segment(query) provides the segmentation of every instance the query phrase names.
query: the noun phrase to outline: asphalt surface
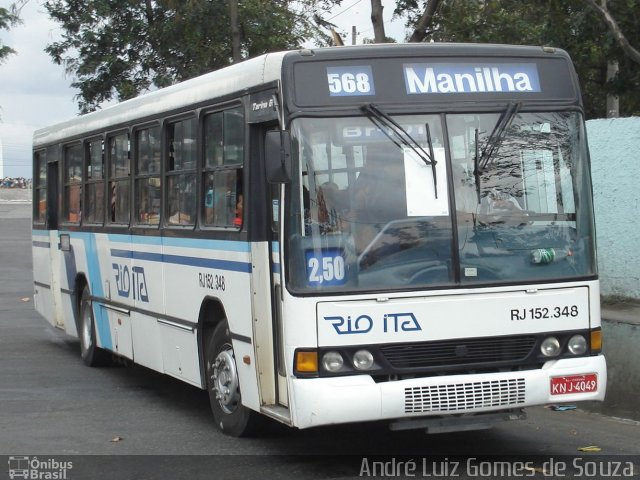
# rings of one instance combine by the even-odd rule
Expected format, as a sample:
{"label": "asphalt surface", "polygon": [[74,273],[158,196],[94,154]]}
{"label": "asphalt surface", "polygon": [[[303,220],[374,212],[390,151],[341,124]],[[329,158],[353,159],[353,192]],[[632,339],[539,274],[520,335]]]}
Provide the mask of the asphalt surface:
{"label": "asphalt surface", "polygon": [[[69,459],[74,464],[64,478],[356,478],[362,473],[366,476],[412,476],[410,471],[396,465],[400,459],[418,461],[415,476],[516,478],[493,471],[495,464],[487,464],[484,475],[473,463],[498,457],[510,461],[531,459],[529,474],[544,478],[544,463],[552,459],[573,463],[577,457],[611,468],[611,459],[635,463],[635,475],[640,474],[640,423],[576,409],[559,412],[540,407],[528,410],[527,420],[506,423],[485,431],[425,436],[421,431],[389,432],[386,423],[324,427],[307,430],[277,429],[263,438],[232,439],[218,432],[213,425],[206,392],[139,366],[120,366],[90,369],[79,358],[79,343],[50,326],[33,310],[29,205],[0,204],[0,456],[37,456],[40,461]],[[373,470],[374,457],[387,462],[387,471]],[[451,473],[457,461],[472,468]],[[580,452],[578,448],[598,446],[599,452]],[[437,462],[424,470],[422,456]],[[573,465],[573,472],[588,473],[579,463]]]}

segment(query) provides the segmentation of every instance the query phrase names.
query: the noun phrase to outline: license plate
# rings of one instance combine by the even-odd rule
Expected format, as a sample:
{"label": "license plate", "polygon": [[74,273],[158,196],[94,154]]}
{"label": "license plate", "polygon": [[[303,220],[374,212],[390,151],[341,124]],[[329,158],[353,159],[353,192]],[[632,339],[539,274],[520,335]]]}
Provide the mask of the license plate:
{"label": "license plate", "polygon": [[550,384],[551,395],[559,395],[583,393],[588,393],[597,391],[597,374],[587,374],[583,375],[577,375],[557,377],[551,377]]}

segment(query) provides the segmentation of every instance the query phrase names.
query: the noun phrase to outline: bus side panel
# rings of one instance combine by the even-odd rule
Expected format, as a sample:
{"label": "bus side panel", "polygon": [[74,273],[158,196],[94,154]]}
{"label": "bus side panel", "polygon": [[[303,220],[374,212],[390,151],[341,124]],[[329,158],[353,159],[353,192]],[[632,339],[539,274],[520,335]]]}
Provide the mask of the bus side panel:
{"label": "bus side panel", "polygon": [[[252,323],[250,272],[251,268],[248,242],[163,237],[163,268],[167,321],[175,319],[186,325],[193,323],[195,329],[203,302],[206,298],[222,303],[232,336],[232,341],[236,358],[243,403],[250,408],[259,409],[259,404]],[[197,332],[193,333],[193,352],[185,353],[186,343],[192,340],[183,330],[167,325],[161,325],[163,341],[163,360],[166,373],[177,372],[181,379],[187,374],[198,376],[192,379],[200,384],[200,366],[195,339]],[[249,356],[250,365],[239,359]],[[178,365],[182,365],[182,373],[177,369]]]}
{"label": "bus side panel", "polygon": [[[126,234],[100,234],[93,237],[94,242],[95,262],[93,268],[100,271],[92,275],[91,282],[94,295],[115,302],[126,310],[130,310],[134,306],[135,276],[133,272],[131,245],[131,236]],[[99,312],[103,329],[109,329],[103,333],[105,338],[109,335],[110,343],[106,348],[128,358],[133,358],[133,347],[131,321],[130,314],[102,307]]]}
{"label": "bus side panel", "polygon": [[34,230],[32,233],[32,254],[33,266],[34,288],[34,304],[36,311],[42,315],[50,324],[55,325],[54,304],[53,295],[51,285],[51,272],[50,251],[51,245],[48,230]]}
{"label": "bus side panel", "polygon": [[69,237],[69,250],[63,250],[62,247],[56,248],[55,245],[52,249],[52,253],[58,257],[58,262],[52,262],[52,272],[55,277],[56,274],[56,263],[59,287],[61,293],[60,308],[63,328],[67,334],[77,337],[78,333],[75,320],[77,299],[75,295],[76,281],[78,274],[84,274],[88,271],[87,256],[91,250],[91,239],[88,234],[78,233],[60,232],[58,236],[58,241],[56,245],[61,244],[61,238]]}
{"label": "bus side panel", "polygon": [[161,344],[161,339],[158,318],[133,311],[131,314],[132,343],[135,363],[162,373],[164,372]]}
{"label": "bus side panel", "polygon": [[160,237],[136,235],[132,235],[129,247],[131,251],[131,284],[132,296],[135,308],[131,314],[131,330],[134,358],[135,362],[163,373],[165,370],[162,358],[162,341],[158,319],[165,313],[165,304],[163,284],[162,251],[162,242]]}
{"label": "bus side panel", "polygon": [[[163,369],[165,373],[202,388],[197,337],[197,323],[202,297],[197,291],[197,273],[193,273],[194,267],[189,265],[197,261],[197,254],[184,247],[186,239],[162,238],[157,251],[162,254],[157,258],[150,256],[147,261],[137,266],[144,268],[148,286],[150,302],[149,306],[155,311],[160,305],[158,301],[162,301],[162,308],[165,314],[163,318],[159,318],[157,329],[160,340]],[[152,252],[157,252],[154,244]]]}

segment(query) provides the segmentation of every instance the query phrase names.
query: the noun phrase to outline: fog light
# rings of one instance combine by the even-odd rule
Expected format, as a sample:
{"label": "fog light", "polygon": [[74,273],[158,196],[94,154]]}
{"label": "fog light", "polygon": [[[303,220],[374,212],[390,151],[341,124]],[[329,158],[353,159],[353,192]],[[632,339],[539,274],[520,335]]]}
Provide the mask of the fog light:
{"label": "fog light", "polygon": [[542,343],[540,348],[542,355],[549,357],[553,357],[557,356],[560,352],[560,345],[558,339],[554,337],[547,337]]}
{"label": "fog light", "polygon": [[585,338],[581,335],[575,335],[571,337],[568,343],[568,349],[572,354],[577,355],[581,355],[585,353],[587,349],[587,342]]}
{"label": "fog light", "polygon": [[353,363],[355,368],[359,370],[367,370],[371,369],[374,363],[374,359],[372,354],[367,350],[359,350],[354,354],[353,359]]}
{"label": "fog light", "polygon": [[336,372],[340,370],[343,366],[344,362],[342,355],[338,352],[333,351],[329,351],[323,355],[322,364],[324,369],[329,372]]}

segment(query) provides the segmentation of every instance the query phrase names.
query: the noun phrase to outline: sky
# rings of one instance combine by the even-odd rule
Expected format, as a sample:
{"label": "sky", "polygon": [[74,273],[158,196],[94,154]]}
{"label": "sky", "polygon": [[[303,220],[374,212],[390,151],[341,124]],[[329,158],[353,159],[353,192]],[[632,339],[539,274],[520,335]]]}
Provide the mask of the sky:
{"label": "sky", "polygon": [[[70,119],[78,114],[77,102],[74,98],[78,91],[69,87],[74,78],[65,74],[63,66],[55,65],[44,49],[46,45],[60,38],[61,30],[57,24],[49,19],[41,0],[30,0],[21,11],[22,24],[0,32],[1,42],[17,51],[17,55],[11,55],[0,67],[0,157],[4,164],[0,176],[31,178],[31,146],[33,130]],[[362,43],[363,38],[373,38],[373,30],[370,19],[371,0],[343,0],[342,5],[329,12],[323,17],[336,25],[346,44],[351,42],[351,26],[355,25],[358,33],[357,44]],[[383,0],[386,34],[401,42],[406,34],[402,20],[392,20],[395,0]],[[8,9],[12,0],[0,0],[0,5]]]}

